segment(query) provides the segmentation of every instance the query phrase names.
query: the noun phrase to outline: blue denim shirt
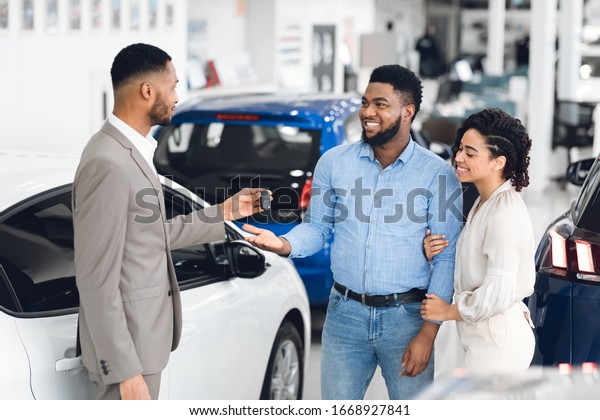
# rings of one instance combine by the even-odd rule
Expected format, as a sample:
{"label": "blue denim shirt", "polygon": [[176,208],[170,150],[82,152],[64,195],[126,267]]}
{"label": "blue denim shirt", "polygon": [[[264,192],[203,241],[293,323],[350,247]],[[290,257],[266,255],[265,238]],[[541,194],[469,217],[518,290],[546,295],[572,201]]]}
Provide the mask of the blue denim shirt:
{"label": "blue denim shirt", "polygon": [[[283,236],[292,245],[291,257],[305,257],[319,251],[333,234],[331,254],[331,267],[335,281],[358,293],[382,294],[401,293],[415,287],[425,289],[448,301],[452,299],[455,246],[462,224],[462,201],[461,186],[451,166],[433,153],[421,147],[411,140],[396,162],[383,169],[375,157],[372,147],[361,142],[335,147],[324,154],[316,165],[310,205],[302,223]],[[429,227],[433,234],[444,234],[451,244],[429,264],[424,254],[423,240]]]}

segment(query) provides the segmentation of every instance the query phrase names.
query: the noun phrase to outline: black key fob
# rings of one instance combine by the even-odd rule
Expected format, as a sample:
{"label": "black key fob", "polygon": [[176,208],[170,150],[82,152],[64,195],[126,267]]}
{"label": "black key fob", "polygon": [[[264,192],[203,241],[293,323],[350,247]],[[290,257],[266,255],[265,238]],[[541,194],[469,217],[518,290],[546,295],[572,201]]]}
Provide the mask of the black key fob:
{"label": "black key fob", "polygon": [[270,196],[268,190],[262,190],[261,193],[260,200],[260,204],[261,208],[265,211],[270,209],[271,207],[271,203]]}

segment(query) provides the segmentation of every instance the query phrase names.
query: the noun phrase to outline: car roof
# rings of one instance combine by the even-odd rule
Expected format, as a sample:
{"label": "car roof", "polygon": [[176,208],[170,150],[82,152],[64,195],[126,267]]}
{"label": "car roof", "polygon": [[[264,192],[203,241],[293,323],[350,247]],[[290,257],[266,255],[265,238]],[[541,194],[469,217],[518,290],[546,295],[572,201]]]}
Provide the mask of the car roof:
{"label": "car roof", "polygon": [[357,110],[361,103],[361,97],[356,93],[335,94],[331,93],[244,93],[213,97],[197,97],[188,100],[177,108],[174,119],[176,123],[177,116],[197,112],[217,112],[246,113],[266,115],[295,115],[306,120],[321,120],[328,115],[337,117],[344,114],[347,109],[349,114]]}
{"label": "car roof", "polygon": [[74,175],[79,159],[75,156],[25,151],[0,150],[0,211],[29,197],[54,188],[72,183]]}
{"label": "car roof", "polygon": [[[78,156],[26,151],[0,150],[0,212],[26,199],[55,188],[72,184],[79,161]],[[171,179],[160,176],[162,183],[191,198],[204,206],[208,205],[204,201]]]}

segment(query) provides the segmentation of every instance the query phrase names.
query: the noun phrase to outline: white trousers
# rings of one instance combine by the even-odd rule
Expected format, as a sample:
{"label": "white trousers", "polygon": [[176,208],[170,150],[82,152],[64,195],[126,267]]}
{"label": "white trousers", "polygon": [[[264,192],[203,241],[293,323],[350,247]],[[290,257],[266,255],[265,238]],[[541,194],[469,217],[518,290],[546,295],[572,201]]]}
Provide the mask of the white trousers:
{"label": "white trousers", "polygon": [[509,309],[487,320],[482,321],[476,324],[469,324],[463,321],[457,321],[457,329],[460,340],[465,352],[464,368],[470,373],[476,375],[484,375],[525,372],[529,366],[533,357],[535,345],[535,341],[528,309],[522,302],[518,302]]}

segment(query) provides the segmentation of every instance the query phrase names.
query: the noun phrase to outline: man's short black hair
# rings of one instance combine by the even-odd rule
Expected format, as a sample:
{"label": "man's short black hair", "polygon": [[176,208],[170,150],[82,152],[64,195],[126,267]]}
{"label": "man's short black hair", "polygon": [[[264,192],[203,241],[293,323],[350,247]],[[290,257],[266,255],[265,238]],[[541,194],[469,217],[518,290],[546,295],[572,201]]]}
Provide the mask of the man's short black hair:
{"label": "man's short black hair", "polygon": [[422,87],[421,80],[410,70],[399,65],[394,64],[390,65],[385,65],[375,68],[372,72],[368,83],[386,83],[392,85],[394,89],[399,95],[405,105],[412,104],[415,106],[415,113],[413,117],[419,112],[422,99]]}
{"label": "man's short black hair", "polygon": [[170,56],[160,48],[151,45],[140,43],[127,46],[118,53],[113,62],[110,72],[114,91],[124,83],[133,78],[152,73],[162,72],[167,70],[167,62],[172,60]]}

